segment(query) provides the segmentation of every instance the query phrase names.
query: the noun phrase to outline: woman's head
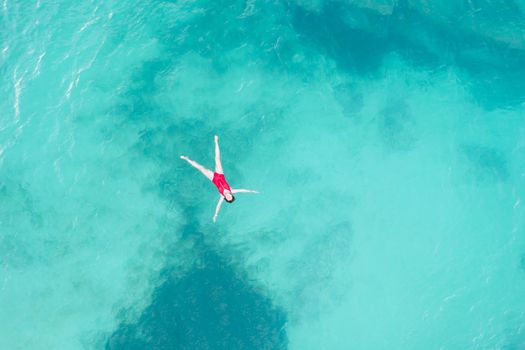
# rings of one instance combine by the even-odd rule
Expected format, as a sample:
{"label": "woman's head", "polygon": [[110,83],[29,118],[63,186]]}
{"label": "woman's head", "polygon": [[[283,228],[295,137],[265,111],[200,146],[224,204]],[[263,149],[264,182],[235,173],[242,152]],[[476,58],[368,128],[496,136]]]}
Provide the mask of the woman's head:
{"label": "woman's head", "polygon": [[231,192],[227,190],[224,191],[224,196],[225,200],[229,203],[232,203],[235,199],[235,198]]}

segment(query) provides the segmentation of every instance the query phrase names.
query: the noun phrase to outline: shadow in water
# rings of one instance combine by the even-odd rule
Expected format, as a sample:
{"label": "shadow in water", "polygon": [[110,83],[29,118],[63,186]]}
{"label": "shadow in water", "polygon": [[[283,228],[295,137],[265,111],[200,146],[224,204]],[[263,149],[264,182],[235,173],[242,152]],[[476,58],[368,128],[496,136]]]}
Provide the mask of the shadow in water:
{"label": "shadow in water", "polygon": [[152,302],[144,311],[136,322],[129,324],[124,323],[111,335],[106,344],[106,349],[283,349],[287,348],[287,337],[285,329],[286,319],[285,313],[275,307],[269,299],[217,252],[205,243],[202,235],[194,225],[189,225],[184,231],[183,239],[191,242],[196,253],[196,258],[193,268],[183,276],[178,275],[175,270],[166,269],[160,278],[165,281],[154,291]]}

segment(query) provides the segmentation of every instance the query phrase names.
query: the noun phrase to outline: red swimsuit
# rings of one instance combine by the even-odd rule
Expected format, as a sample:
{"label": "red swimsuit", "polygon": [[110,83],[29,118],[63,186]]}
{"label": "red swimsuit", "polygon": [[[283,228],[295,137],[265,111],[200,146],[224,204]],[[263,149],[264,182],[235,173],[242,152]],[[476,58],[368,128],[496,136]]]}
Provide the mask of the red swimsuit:
{"label": "red swimsuit", "polygon": [[220,194],[224,196],[224,191],[228,189],[231,193],[231,189],[228,183],[226,182],[224,174],[220,174],[216,172],[214,172],[214,174],[212,182],[214,183],[218,190]]}

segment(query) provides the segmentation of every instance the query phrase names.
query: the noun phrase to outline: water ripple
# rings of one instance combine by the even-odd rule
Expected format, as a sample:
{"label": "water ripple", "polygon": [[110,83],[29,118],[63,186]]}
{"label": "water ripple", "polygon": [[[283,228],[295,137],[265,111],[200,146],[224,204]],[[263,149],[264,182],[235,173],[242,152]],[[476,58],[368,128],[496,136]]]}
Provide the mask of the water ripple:
{"label": "water ripple", "polygon": [[13,106],[15,114],[15,120],[19,120],[20,114],[20,102],[19,104],[20,99],[21,89],[22,77],[18,78],[17,75],[17,69],[15,69],[13,74],[13,78],[15,95],[15,100]]}

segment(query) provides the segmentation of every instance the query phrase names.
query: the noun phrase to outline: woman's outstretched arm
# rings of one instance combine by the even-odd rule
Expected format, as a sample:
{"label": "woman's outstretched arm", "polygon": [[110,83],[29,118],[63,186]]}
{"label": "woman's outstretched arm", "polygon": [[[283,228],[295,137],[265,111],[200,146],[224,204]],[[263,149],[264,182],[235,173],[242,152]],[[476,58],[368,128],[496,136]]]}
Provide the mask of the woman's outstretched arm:
{"label": "woman's outstretched arm", "polygon": [[243,189],[232,189],[231,193],[256,193],[258,194],[259,192],[255,190]]}
{"label": "woman's outstretched arm", "polygon": [[216,222],[216,219],[218,214],[220,210],[221,205],[224,200],[225,199],[221,196],[217,204],[215,213],[213,218],[213,222]]}

